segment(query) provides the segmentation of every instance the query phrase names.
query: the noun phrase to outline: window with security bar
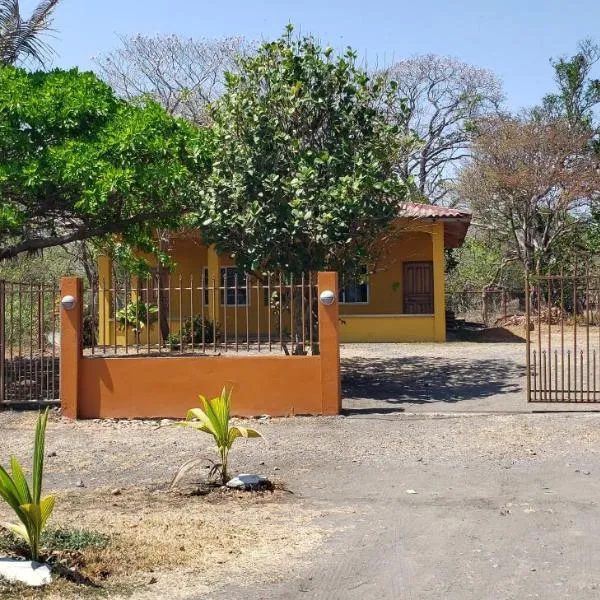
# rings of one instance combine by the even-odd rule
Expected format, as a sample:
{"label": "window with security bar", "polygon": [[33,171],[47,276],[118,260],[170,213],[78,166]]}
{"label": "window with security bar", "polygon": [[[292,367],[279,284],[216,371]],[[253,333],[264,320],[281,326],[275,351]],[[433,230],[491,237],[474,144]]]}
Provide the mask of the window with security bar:
{"label": "window with security bar", "polygon": [[230,267],[222,267],[220,270],[221,304],[225,306],[246,306],[248,303],[247,288],[247,278],[245,273],[234,266]]}

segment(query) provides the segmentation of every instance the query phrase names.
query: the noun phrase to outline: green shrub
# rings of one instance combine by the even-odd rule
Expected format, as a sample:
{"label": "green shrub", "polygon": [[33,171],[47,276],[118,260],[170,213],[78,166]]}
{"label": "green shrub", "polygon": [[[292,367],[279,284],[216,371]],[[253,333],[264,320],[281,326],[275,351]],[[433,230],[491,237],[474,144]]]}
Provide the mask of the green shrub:
{"label": "green shrub", "polygon": [[201,315],[195,315],[193,319],[188,317],[182,324],[182,330],[178,333],[169,334],[168,343],[172,350],[179,350],[182,344],[185,346],[193,344],[195,345],[201,345],[203,341],[207,344],[212,344],[215,340],[215,336],[218,341],[220,334],[219,325],[207,319],[203,319]]}

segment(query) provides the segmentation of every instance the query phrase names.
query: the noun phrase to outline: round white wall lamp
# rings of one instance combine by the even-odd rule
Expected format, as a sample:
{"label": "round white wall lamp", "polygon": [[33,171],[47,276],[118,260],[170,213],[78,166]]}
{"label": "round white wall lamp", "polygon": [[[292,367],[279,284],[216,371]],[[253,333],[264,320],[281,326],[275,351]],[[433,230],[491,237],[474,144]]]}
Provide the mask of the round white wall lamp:
{"label": "round white wall lamp", "polygon": [[326,306],[331,306],[335,301],[335,295],[333,291],[329,290],[324,290],[320,295],[319,297],[322,304]]}
{"label": "round white wall lamp", "polygon": [[73,309],[76,303],[76,298],[71,295],[67,295],[63,297],[62,296],[61,303],[62,307],[66,310],[70,310]]}

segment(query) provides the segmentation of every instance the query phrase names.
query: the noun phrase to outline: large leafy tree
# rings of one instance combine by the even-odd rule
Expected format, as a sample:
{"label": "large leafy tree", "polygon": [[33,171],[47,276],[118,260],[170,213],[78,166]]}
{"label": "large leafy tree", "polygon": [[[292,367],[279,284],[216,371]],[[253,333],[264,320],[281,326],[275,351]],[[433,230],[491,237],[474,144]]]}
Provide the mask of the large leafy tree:
{"label": "large leafy tree", "polygon": [[0,72],[0,260],[48,247],[120,233],[124,239],[139,244],[148,240],[154,226],[176,227],[191,212],[198,209],[199,187],[210,167],[211,140],[209,131],[197,129],[182,119],[173,118],[159,105],[151,101],[134,106],[116,98],[110,88],[91,73],[80,73],[76,70],[29,73],[12,67],[1,67]]}
{"label": "large leafy tree", "polygon": [[44,0],[38,4],[29,18],[23,18],[19,0],[0,0],[0,65],[13,65],[25,60],[31,59],[42,64],[51,52],[50,47],[42,37],[51,30],[53,12],[61,0]]}
{"label": "large leafy tree", "polygon": [[263,44],[255,56],[241,60],[238,73],[228,74],[225,89],[212,114],[217,151],[200,220],[205,239],[216,244],[218,251],[234,256],[238,265],[248,271],[259,272],[282,269],[296,273],[324,268],[342,269],[366,256],[375,239],[396,215],[407,188],[394,174],[394,168],[409,143],[396,125],[390,125],[384,113],[393,90],[380,79],[372,79],[356,65],[356,56],[352,49],[337,57],[331,48],[323,48],[311,37],[295,38],[289,26],[287,34],[273,42]]}

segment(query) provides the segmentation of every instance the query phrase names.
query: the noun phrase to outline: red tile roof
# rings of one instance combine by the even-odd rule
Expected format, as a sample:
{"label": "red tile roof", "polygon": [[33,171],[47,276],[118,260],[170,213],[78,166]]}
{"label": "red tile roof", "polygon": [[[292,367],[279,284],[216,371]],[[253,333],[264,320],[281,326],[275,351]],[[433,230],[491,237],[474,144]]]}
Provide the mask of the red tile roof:
{"label": "red tile roof", "polygon": [[449,208],[427,204],[413,203],[404,203],[400,205],[399,217],[411,219],[437,219],[445,222],[444,229],[444,242],[446,248],[459,248],[463,243],[471,222],[472,212],[464,209]]}
{"label": "red tile roof", "polygon": [[471,219],[471,211],[463,209],[450,208],[426,204],[416,203],[404,203],[400,205],[400,212],[401,216],[406,217],[450,219],[458,218],[461,219]]}

